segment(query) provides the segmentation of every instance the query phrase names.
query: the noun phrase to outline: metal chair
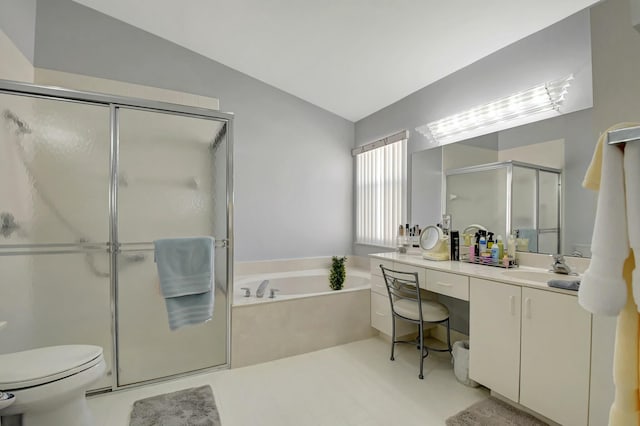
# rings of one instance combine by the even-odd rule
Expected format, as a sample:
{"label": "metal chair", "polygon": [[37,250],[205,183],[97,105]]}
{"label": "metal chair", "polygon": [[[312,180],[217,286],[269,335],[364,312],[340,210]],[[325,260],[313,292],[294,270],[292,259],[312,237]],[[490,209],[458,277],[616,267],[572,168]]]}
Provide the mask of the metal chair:
{"label": "metal chair", "polygon": [[[391,307],[392,317],[392,344],[390,361],[394,360],[395,343],[406,343],[415,344],[417,341],[396,340],[396,332],[395,328],[396,318],[416,324],[418,328],[418,348],[421,354],[419,379],[423,379],[423,360],[429,355],[429,351],[446,352],[452,353],[450,334],[449,312],[446,306],[438,302],[422,299],[417,273],[392,270],[380,265],[387,289]],[[447,333],[447,348],[443,349],[424,346],[424,323],[435,324],[446,323]]]}

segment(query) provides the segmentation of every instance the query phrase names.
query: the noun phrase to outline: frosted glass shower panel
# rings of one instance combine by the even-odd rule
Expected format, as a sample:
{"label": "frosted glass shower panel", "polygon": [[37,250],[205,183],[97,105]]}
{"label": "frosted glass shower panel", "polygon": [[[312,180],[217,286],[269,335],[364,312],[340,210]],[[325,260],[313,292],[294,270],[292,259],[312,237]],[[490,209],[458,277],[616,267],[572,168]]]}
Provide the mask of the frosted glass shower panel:
{"label": "frosted glass shower panel", "polygon": [[[222,246],[227,237],[227,171],[228,151],[225,122],[221,121],[122,108],[119,112],[120,132],[118,210],[118,238],[122,246],[118,258],[118,332],[119,386],[225,364],[227,360],[228,305],[227,300],[227,248]],[[213,236],[217,242],[214,258],[215,301],[213,319],[205,323],[184,327],[174,331],[169,330],[165,301],[161,295],[153,248],[149,243],[160,238],[188,237],[189,236]]]}
{"label": "frosted glass shower panel", "polygon": [[109,111],[108,107],[74,102],[0,94],[0,214],[4,213],[4,225],[10,218],[14,226],[0,234],[0,244],[76,243],[81,241],[104,242],[108,240],[108,195],[110,142],[109,131]]}
{"label": "frosted glass shower panel", "polygon": [[72,344],[90,344],[102,347],[107,365],[107,373],[91,389],[110,388],[112,383],[113,350],[111,330],[110,286],[109,273],[109,257],[106,251],[81,253],[0,256],[0,317],[10,324],[0,333],[0,353],[8,353],[48,346]]}
{"label": "frosted glass shower panel", "polygon": [[464,228],[472,224],[480,224],[497,234],[503,234],[506,229],[506,167],[465,173],[446,175],[446,212],[452,216],[452,229],[462,232]]}
{"label": "frosted glass shower panel", "polygon": [[515,166],[514,165],[512,179],[512,228],[515,230],[530,230],[534,231],[536,227],[536,213],[537,171],[533,169]]}
{"label": "frosted glass shower panel", "polygon": [[[155,239],[196,235],[214,235],[212,209],[226,212],[226,202],[224,198],[215,200],[218,205],[214,205],[213,189],[214,183],[213,161],[221,154],[214,149],[223,124],[217,121],[138,110],[121,109],[120,114],[119,217],[120,241],[151,241]],[[221,183],[227,183],[224,178]]]}
{"label": "frosted glass shower panel", "polygon": [[559,193],[560,175],[555,173],[540,171],[539,178],[539,229],[555,229],[559,228]]}

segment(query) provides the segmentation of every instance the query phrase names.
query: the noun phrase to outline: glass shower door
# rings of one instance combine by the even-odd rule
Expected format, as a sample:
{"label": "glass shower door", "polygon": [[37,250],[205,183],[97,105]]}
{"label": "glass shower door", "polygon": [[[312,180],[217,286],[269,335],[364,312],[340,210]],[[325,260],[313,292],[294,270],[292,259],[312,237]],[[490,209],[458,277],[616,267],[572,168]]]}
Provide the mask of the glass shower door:
{"label": "glass shower door", "polygon": [[108,249],[109,233],[108,197],[110,148],[108,107],[85,103],[6,94],[0,94],[0,321],[7,321],[8,325],[0,334],[0,353],[10,353],[39,347],[70,344],[91,344],[103,347],[108,373],[93,385],[93,389],[110,388],[112,384],[113,342],[111,331],[110,268]]}
{"label": "glass shower door", "polygon": [[[120,248],[117,261],[118,275],[117,299],[118,357],[118,382],[120,386],[225,364],[227,360],[228,305],[227,300],[227,249],[224,244],[227,238],[227,153],[226,122],[136,109],[118,108],[119,136],[118,207],[117,225]],[[189,236],[211,236],[216,239],[215,260],[215,302],[212,321],[170,331],[164,301],[161,295],[152,242],[157,239]]]}

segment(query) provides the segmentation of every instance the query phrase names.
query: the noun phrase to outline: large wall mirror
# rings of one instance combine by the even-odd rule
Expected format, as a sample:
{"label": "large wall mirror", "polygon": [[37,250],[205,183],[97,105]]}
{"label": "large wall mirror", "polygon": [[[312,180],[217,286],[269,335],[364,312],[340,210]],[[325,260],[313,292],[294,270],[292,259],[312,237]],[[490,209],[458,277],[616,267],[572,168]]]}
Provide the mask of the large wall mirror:
{"label": "large wall mirror", "polygon": [[[410,160],[411,222],[428,225],[445,213],[451,214],[452,229],[461,230],[469,225],[479,223],[506,239],[508,231],[518,231],[523,242],[518,250],[542,253],[561,253],[572,256],[590,257],[591,236],[595,217],[596,198],[594,193],[580,187],[591,158],[593,144],[591,112],[590,108],[583,110],[446,145],[413,153]],[[511,186],[507,185],[507,173],[511,173]]]}

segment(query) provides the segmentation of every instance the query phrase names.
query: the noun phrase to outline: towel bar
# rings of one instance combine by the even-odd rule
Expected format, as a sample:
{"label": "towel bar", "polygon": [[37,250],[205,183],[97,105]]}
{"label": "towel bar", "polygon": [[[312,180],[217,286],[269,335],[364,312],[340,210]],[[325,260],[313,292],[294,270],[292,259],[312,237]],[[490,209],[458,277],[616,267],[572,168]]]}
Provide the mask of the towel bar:
{"label": "towel bar", "polygon": [[636,127],[631,127],[615,130],[609,131],[607,136],[608,144],[614,145],[615,144],[625,143],[629,142],[640,141],[640,126]]}

